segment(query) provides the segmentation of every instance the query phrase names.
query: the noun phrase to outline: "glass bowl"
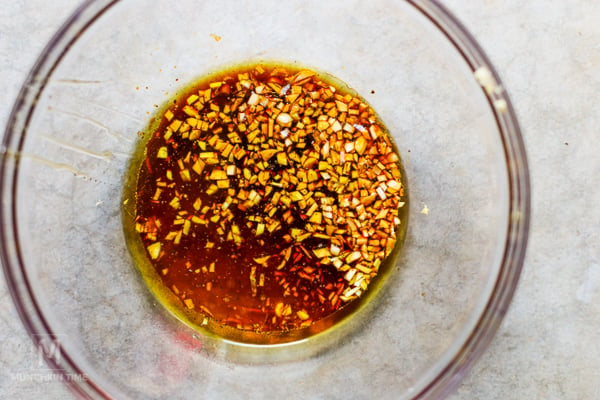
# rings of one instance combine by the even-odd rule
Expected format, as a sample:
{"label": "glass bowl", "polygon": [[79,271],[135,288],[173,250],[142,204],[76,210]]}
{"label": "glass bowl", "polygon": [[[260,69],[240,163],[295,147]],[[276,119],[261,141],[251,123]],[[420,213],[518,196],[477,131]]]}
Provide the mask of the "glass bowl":
{"label": "glass bowl", "polygon": [[[8,285],[22,321],[49,365],[60,373],[74,393],[85,398],[394,398],[439,398],[449,394],[483,351],[502,320],[516,287],[525,251],[529,221],[529,187],[526,157],[515,115],[498,75],[472,37],[448,11],[432,0],[317,1],[229,0],[214,2],[181,1],[103,0],[84,3],[52,39],[28,77],[15,104],[3,141],[0,176],[1,257]],[[125,177],[130,156],[155,110],[197,78],[220,67],[241,62],[263,60],[292,62],[326,71],[348,84],[369,101],[391,132],[404,162],[410,195],[410,221],[403,251],[377,296],[340,325],[308,339],[279,346],[249,346],[209,336],[190,329],[156,303],[133,264],[125,242],[121,217]]]}

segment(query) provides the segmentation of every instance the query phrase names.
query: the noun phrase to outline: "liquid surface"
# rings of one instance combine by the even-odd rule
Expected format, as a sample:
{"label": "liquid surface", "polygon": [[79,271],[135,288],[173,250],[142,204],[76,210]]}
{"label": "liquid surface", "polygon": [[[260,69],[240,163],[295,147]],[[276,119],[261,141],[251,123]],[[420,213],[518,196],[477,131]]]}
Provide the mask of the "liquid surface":
{"label": "liquid surface", "polygon": [[385,128],[368,105],[349,90],[325,80],[313,71],[260,65],[226,71],[194,87],[177,99],[162,114],[158,125],[146,145],[145,155],[137,168],[137,189],[135,205],[135,229],[156,274],[188,314],[196,314],[206,324],[208,320],[240,330],[259,332],[278,332],[307,327],[362,297],[395,247],[405,199],[403,176],[399,158]]}

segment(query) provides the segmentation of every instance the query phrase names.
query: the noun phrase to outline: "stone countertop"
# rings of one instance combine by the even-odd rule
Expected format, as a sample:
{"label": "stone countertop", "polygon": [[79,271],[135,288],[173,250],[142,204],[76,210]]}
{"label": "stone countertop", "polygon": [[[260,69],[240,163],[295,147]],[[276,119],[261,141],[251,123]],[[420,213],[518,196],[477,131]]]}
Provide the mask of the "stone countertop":
{"label": "stone countertop", "polygon": [[[502,76],[519,116],[530,164],[532,184],[532,222],[527,257],[517,293],[509,312],[492,344],[451,399],[595,399],[600,391],[600,243],[600,184],[600,137],[596,131],[600,126],[600,111],[595,100],[600,98],[600,2],[593,0],[550,1],[488,0],[476,2],[448,0],[444,2],[476,37]],[[29,0],[5,3],[0,9],[0,91],[5,94],[0,106],[0,123],[4,126],[20,86],[39,53],[55,31],[77,6],[80,0]],[[37,382],[11,374],[34,360],[36,356],[14,308],[5,283],[1,280],[0,293],[0,398],[37,399],[70,398],[70,393],[59,381]]]}

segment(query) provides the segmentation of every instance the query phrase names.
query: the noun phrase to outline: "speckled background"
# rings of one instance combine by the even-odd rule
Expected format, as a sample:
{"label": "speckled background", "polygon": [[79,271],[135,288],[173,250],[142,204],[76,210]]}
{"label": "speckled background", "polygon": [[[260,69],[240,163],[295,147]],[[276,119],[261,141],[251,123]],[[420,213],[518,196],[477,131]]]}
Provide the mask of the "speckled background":
{"label": "speckled background", "polygon": [[[551,1],[484,0],[477,2],[450,0],[446,4],[477,38],[503,77],[519,116],[530,161],[533,193],[533,217],[529,248],[522,279],[513,304],[495,340],[469,376],[463,381],[453,399],[596,399],[600,390],[600,244],[600,211],[596,204],[600,198],[600,143],[596,130],[600,123],[600,114],[595,100],[600,97],[600,3],[591,0]],[[4,124],[20,85],[46,42],[79,2],[74,0],[28,0],[9,2],[0,8],[0,88],[4,96],[0,106],[0,123]],[[19,320],[3,282],[0,287],[0,398],[47,399],[71,398],[60,382],[31,382],[14,374],[37,364],[37,357]]]}

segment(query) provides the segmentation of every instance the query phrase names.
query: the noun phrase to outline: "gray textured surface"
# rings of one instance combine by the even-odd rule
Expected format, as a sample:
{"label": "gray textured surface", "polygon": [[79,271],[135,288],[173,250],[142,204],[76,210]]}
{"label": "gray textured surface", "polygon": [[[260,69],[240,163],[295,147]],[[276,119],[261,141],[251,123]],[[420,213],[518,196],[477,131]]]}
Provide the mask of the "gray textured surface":
{"label": "gray textured surface", "polygon": [[[501,329],[487,352],[459,388],[453,399],[520,399],[524,398],[593,399],[600,393],[600,277],[600,212],[596,205],[600,192],[596,183],[600,177],[600,142],[594,128],[600,125],[600,114],[594,101],[600,91],[600,24],[600,3],[591,0],[551,1],[484,0],[476,3],[459,0],[445,2],[475,35],[501,73],[519,115],[530,160],[533,190],[533,217],[529,250],[522,279],[514,302]],[[79,2],[75,0],[46,1],[29,0],[9,3],[0,8],[0,87],[5,99],[0,105],[0,122],[4,125],[13,100],[27,72],[49,38]],[[36,355],[21,325],[3,282],[0,289],[0,398],[70,398],[60,382],[29,382],[27,373],[37,362]]]}

